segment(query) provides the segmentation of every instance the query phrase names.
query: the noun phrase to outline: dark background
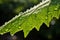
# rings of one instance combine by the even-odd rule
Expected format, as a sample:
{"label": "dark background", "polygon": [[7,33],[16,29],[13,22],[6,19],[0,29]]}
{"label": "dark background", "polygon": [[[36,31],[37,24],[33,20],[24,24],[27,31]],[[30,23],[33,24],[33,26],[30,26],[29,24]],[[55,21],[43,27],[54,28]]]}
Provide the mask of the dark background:
{"label": "dark background", "polygon": [[[29,34],[25,39],[24,36],[23,31],[20,31],[14,34],[16,35],[12,36],[11,37],[10,33],[7,33],[3,35],[0,35],[0,40],[60,40],[60,36],[59,38],[60,34],[60,17],[58,20],[55,18],[53,18],[50,24],[50,25],[49,29],[43,22],[43,24],[38,32],[35,28],[29,33]],[[1,0],[3,1],[0,0],[1,1],[0,4],[0,26],[3,25],[3,24],[11,19],[16,15],[18,15],[18,14],[21,10],[23,12],[27,10],[28,9],[29,9],[35,5],[36,5],[42,0],[36,0],[38,1],[34,0],[15,0],[17,1],[13,0],[14,1],[10,0]]]}

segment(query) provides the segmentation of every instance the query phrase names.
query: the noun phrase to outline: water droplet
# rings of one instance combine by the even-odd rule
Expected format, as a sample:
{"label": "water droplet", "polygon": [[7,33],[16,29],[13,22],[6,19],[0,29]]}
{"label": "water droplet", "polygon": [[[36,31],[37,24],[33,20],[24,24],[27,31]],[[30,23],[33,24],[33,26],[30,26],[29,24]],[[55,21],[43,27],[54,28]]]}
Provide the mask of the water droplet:
{"label": "water droplet", "polygon": [[7,23],[9,22],[5,22],[5,25],[9,24]]}
{"label": "water droplet", "polygon": [[48,12],[48,14],[51,14],[51,12]]}
{"label": "water droplet", "polygon": [[59,9],[57,8],[54,9],[55,11]]}
{"label": "water droplet", "polygon": [[48,19],[48,17],[45,18]]}
{"label": "water droplet", "polygon": [[4,30],[7,31],[8,31],[8,29]]}
{"label": "water droplet", "polygon": [[21,28],[20,26],[19,29]]}

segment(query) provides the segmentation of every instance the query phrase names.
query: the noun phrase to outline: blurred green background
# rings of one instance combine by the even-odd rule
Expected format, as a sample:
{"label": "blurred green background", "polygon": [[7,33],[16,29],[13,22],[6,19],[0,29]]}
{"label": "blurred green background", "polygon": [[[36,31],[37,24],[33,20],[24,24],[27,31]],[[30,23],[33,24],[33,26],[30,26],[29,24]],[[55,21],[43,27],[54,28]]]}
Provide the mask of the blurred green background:
{"label": "blurred green background", "polygon": [[[58,19],[54,18],[51,20],[50,27],[49,28],[44,24],[41,26],[40,31],[38,31],[35,29],[32,30],[26,38],[24,38],[24,36],[23,31],[18,32],[13,36],[10,35],[10,33],[7,33],[3,35],[0,35],[0,40],[60,40],[60,19],[56,20]],[[13,18],[14,16],[19,14],[19,12],[23,12],[27,10],[28,9],[29,9],[35,5],[36,5],[43,0],[0,0],[0,26],[4,24],[6,22]]]}

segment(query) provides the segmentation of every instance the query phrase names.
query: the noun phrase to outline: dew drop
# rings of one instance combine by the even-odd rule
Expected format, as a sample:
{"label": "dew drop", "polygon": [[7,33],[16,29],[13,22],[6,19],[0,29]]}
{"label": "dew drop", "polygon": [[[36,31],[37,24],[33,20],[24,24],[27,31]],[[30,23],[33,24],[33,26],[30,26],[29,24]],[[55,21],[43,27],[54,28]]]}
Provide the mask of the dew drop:
{"label": "dew drop", "polygon": [[19,29],[21,28],[20,26]]}
{"label": "dew drop", "polygon": [[48,12],[48,14],[51,14],[51,12]]}
{"label": "dew drop", "polygon": [[9,22],[5,22],[5,25],[9,24],[7,23]]}
{"label": "dew drop", "polygon": [[45,18],[48,19],[48,17]]}
{"label": "dew drop", "polygon": [[59,9],[57,8],[54,9],[55,11]]}
{"label": "dew drop", "polygon": [[8,29],[4,30],[7,31],[8,31]]}

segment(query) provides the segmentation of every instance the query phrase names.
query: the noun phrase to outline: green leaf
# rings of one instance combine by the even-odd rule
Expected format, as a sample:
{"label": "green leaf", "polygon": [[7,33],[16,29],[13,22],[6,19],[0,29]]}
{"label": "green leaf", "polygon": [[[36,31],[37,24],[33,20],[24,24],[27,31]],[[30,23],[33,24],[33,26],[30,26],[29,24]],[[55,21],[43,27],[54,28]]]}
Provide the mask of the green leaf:
{"label": "green leaf", "polygon": [[0,34],[4,34],[5,33],[10,32],[11,35],[13,35],[17,32],[23,30],[24,34],[24,37],[26,37],[33,28],[36,28],[38,32],[40,28],[43,23],[44,23],[48,26],[46,27],[49,27],[49,22],[50,24],[51,19],[53,19],[53,17],[57,17],[55,18],[59,19],[60,13],[60,1],[58,0],[47,0],[45,1],[44,1],[37,5],[32,8],[31,9],[24,12],[18,13],[20,14],[14,17],[9,21],[5,23],[5,24],[0,27]]}

